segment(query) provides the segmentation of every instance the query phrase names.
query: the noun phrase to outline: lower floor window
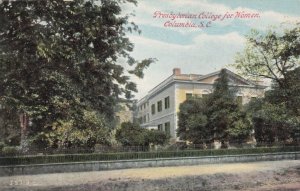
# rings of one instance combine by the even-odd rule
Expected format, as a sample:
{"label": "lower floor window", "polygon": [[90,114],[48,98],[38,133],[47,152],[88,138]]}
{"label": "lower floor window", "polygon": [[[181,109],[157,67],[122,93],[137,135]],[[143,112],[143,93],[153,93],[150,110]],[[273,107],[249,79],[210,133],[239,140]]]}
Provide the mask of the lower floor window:
{"label": "lower floor window", "polygon": [[159,124],[158,126],[158,130],[161,131],[163,131],[163,124]]}
{"label": "lower floor window", "polygon": [[170,135],[170,122],[166,122],[168,123],[165,123],[165,131],[167,135]]}

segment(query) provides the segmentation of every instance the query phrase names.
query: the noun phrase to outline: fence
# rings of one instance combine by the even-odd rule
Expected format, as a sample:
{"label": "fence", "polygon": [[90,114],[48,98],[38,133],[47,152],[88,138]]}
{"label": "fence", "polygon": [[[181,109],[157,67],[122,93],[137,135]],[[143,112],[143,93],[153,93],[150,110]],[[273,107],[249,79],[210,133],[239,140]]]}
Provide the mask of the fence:
{"label": "fence", "polygon": [[[189,144],[189,145],[180,142],[175,144],[166,146],[121,146],[115,145],[113,146],[97,145],[93,148],[82,147],[60,148],[47,148],[41,149],[31,148],[25,151],[17,148],[18,147],[7,147],[7,151],[6,149],[4,153],[0,148],[0,157],[16,156],[37,155],[46,155],[69,154],[75,154],[108,153],[112,153],[135,152],[147,152],[170,151],[193,150],[207,150],[216,148],[211,144]],[[257,143],[256,146],[253,144],[249,144],[237,142],[230,142],[229,148],[251,148],[264,146],[267,147],[281,147],[296,146],[300,146],[300,143],[293,143],[292,145],[288,144],[280,143],[275,144],[273,143]]]}
{"label": "fence", "polygon": [[251,154],[270,153],[274,153],[295,152],[300,151],[300,146],[286,146],[284,147],[269,147],[247,148],[225,149],[189,150],[190,149],[183,150],[167,151],[163,151],[155,150],[157,151],[137,152],[130,152],[102,153],[96,153],[74,154],[68,154],[36,155],[14,156],[0,157],[0,166],[13,165],[43,164],[50,163],[59,163],[74,162],[97,161],[114,161],[118,160],[141,159],[166,158],[181,157],[190,157],[209,156],[232,155]]}

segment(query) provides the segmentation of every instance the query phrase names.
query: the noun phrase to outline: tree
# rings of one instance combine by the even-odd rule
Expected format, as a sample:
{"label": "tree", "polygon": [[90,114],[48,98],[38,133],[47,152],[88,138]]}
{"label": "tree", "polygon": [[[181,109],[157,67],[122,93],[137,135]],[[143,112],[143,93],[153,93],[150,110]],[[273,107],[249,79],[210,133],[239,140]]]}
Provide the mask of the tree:
{"label": "tree", "polygon": [[[300,80],[299,77],[300,73],[300,69],[298,67],[297,69],[287,72],[286,79],[286,87],[284,92],[277,83],[273,83],[272,88],[265,93],[265,98],[254,101],[249,103],[248,110],[251,116],[255,130],[255,136],[258,142],[264,143],[285,142],[295,142],[299,139],[300,125],[300,119],[299,115],[300,105],[300,96],[299,92],[300,88],[299,84]],[[284,99],[288,96],[289,99]]]}
{"label": "tree", "polygon": [[247,42],[246,47],[243,53],[239,53],[234,66],[244,75],[250,77],[269,78],[272,82],[272,86],[271,90],[267,91],[265,95],[265,99],[258,100],[250,105],[250,110],[252,114],[252,120],[255,130],[255,136],[258,142],[279,142],[296,141],[299,133],[300,99],[300,88],[299,84],[300,80],[299,76],[300,72],[299,65],[300,67],[300,25],[299,23],[294,26],[296,27],[282,31],[270,30],[266,33],[261,34],[255,30],[247,38]]}
{"label": "tree", "polygon": [[[273,104],[279,104],[284,103],[286,106],[288,110],[286,111],[291,115],[295,115],[300,116],[300,67],[297,68],[291,71],[287,72],[285,80],[285,87],[284,91],[276,82],[272,84],[272,89],[266,92],[266,100]],[[284,79],[279,79],[282,80]]]}
{"label": "tree", "polygon": [[116,140],[120,142],[123,146],[145,146],[146,144],[145,137],[145,133],[146,129],[141,128],[138,123],[125,122],[121,124],[121,128],[116,130]]}
{"label": "tree", "polygon": [[177,133],[180,139],[189,141],[194,143],[195,144],[202,144],[207,142],[211,139],[212,135],[211,129],[207,128],[208,122],[207,116],[204,113],[206,109],[206,107],[205,102],[201,99],[189,99],[181,104],[180,103],[179,111],[180,111],[178,115],[178,126]]}
{"label": "tree", "polygon": [[210,95],[206,103],[208,107],[205,113],[208,118],[208,127],[213,133],[213,140],[217,140],[221,141],[223,146],[225,146],[225,142],[229,141],[230,136],[229,133],[229,129],[234,127],[234,123],[235,119],[233,114],[239,112],[239,107],[234,97],[234,93],[235,93],[234,89],[230,88],[228,82],[228,76],[225,69],[222,69],[219,75],[219,77],[216,81],[214,85],[214,91]]}
{"label": "tree", "polygon": [[151,144],[158,145],[162,145],[166,144],[169,139],[169,135],[168,137],[164,132],[156,130],[150,130],[143,128],[140,127],[139,124],[135,123],[127,122],[125,122],[121,124],[121,128],[116,130],[116,140],[120,142],[123,146],[148,146]]}
{"label": "tree", "polygon": [[256,110],[253,116],[253,121],[255,132],[255,137],[258,143],[273,143],[277,142],[284,143],[290,143],[296,138],[295,134],[299,128],[300,121],[298,117],[290,116],[284,104],[280,104],[276,105],[266,102],[261,105],[259,110]]}
{"label": "tree", "polygon": [[46,132],[51,132],[53,128],[60,127],[64,124],[72,124],[72,129],[80,130],[89,128],[85,116],[85,112],[94,112],[112,120],[114,115],[114,107],[119,97],[123,95],[127,98],[132,98],[131,93],[138,90],[124,70],[124,63],[120,63],[123,59],[132,68],[127,73],[143,77],[143,68],[147,68],[154,59],[146,59],[139,62],[129,55],[134,46],[126,36],[126,32],[138,29],[136,25],[127,23],[128,16],[121,16],[121,2],[137,3],[135,0],[104,0],[96,3],[92,0],[76,0],[72,1],[54,0],[44,0],[42,1],[5,1],[0,4],[0,61],[1,65],[0,72],[0,103],[3,107],[13,108],[19,115],[23,116],[20,122],[25,129],[31,124],[28,134],[33,137]]}
{"label": "tree", "polygon": [[167,144],[170,138],[170,136],[168,136],[165,132],[157,130],[147,130],[145,134],[145,140],[147,145],[153,144],[154,145],[163,145]]}
{"label": "tree", "polygon": [[253,30],[251,34],[247,36],[247,43],[244,52],[238,54],[236,58],[236,62],[234,65],[236,68],[242,75],[254,78],[267,78],[272,80],[277,83],[281,88],[285,88],[286,82],[285,84],[286,77],[288,72],[294,69],[300,65],[299,59],[300,51],[300,24],[298,24],[292,29],[288,29],[281,33],[274,30],[270,30],[266,33],[261,34],[257,31]]}
{"label": "tree", "polygon": [[232,125],[227,131],[229,135],[229,140],[240,144],[247,140],[249,140],[252,138],[253,134],[253,130],[254,130],[250,115],[247,112],[243,107],[236,111],[231,114],[233,122]]}
{"label": "tree", "polygon": [[237,141],[241,142],[249,138],[253,129],[250,122],[249,117],[241,108],[235,99],[234,95],[236,90],[228,85],[228,76],[225,69],[220,71],[219,77],[214,84],[214,91],[207,98],[186,100],[185,102],[181,104],[179,109],[180,111],[178,115],[179,116],[177,132],[180,138],[180,139],[190,141],[196,144],[210,143],[216,140],[221,141],[223,147],[226,147],[225,142],[232,141],[236,142]]}

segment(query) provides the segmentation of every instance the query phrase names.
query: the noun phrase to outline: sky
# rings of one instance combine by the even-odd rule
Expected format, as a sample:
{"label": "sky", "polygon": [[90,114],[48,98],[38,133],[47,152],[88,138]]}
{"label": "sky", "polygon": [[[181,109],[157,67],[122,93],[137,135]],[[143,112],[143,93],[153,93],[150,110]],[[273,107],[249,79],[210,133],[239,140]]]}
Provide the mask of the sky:
{"label": "sky", "polygon": [[128,19],[138,25],[142,33],[128,33],[127,35],[132,43],[134,43],[134,50],[131,56],[141,60],[147,58],[155,58],[158,60],[145,71],[145,75],[143,79],[132,77],[132,81],[136,82],[138,91],[135,98],[139,99],[143,97],[153,88],[172,74],[173,68],[181,68],[181,73],[206,74],[219,70],[225,67],[234,70],[228,66],[234,63],[236,53],[243,51],[246,41],[246,35],[250,34],[251,29],[255,29],[265,33],[270,27],[275,27],[279,30],[283,28],[287,28],[300,21],[300,0],[203,0],[139,0],[137,6],[130,4],[123,5],[123,14],[133,13],[135,15]]}

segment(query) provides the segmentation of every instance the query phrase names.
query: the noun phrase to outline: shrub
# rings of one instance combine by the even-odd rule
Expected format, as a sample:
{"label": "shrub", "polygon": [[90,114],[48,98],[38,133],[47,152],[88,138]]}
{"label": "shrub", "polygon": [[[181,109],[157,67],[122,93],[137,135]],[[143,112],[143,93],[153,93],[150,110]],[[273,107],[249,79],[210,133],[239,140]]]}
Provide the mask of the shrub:
{"label": "shrub", "polygon": [[0,153],[5,146],[5,143],[4,142],[0,142]]}
{"label": "shrub", "polygon": [[284,152],[300,151],[300,147],[258,147],[260,148],[248,149],[228,149],[206,150],[195,150],[173,151],[145,152],[134,152],[112,153],[103,153],[81,154],[48,155],[36,156],[32,156],[10,157],[0,157],[0,165],[15,165],[22,164],[24,165],[31,164],[60,163],[69,162],[100,161],[126,160],[133,159],[145,159],[162,158],[185,157],[215,156],[226,155],[256,154],[258,154]]}
{"label": "shrub", "polygon": [[17,154],[18,150],[17,147],[11,146],[6,146],[2,148],[2,153],[5,155],[13,155]]}

